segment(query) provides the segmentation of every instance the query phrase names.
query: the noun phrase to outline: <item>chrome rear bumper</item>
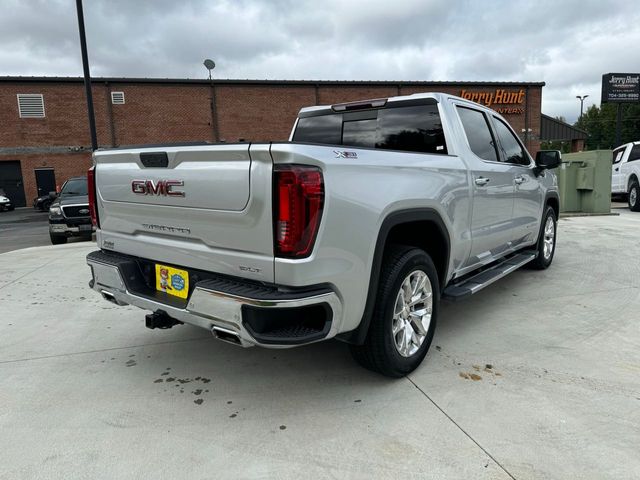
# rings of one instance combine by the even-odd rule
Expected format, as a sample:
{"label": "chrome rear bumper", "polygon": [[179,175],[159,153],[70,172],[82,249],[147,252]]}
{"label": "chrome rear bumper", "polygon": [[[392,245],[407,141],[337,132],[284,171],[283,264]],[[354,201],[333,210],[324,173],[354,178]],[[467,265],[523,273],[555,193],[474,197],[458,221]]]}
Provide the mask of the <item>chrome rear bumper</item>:
{"label": "chrome rear bumper", "polygon": [[[181,322],[207,329],[213,332],[214,327],[235,333],[243,347],[258,345],[273,348],[284,348],[311,343],[334,337],[341,322],[342,305],[336,293],[326,288],[297,292],[253,285],[244,285],[239,281],[213,280],[197,282],[184,306],[173,305],[141,293],[131,291],[123,274],[124,267],[119,263],[118,255],[104,252],[93,252],[86,257],[93,276],[90,286],[108,300],[119,305],[132,305],[154,312],[161,311]],[[259,330],[262,325],[269,324],[277,329],[280,318],[289,325],[300,317],[300,324],[308,324],[308,315],[318,316],[319,308],[326,313],[326,320],[322,329],[306,329],[297,324],[294,328],[276,330],[285,336]],[[130,257],[122,257],[122,262],[135,262]]]}

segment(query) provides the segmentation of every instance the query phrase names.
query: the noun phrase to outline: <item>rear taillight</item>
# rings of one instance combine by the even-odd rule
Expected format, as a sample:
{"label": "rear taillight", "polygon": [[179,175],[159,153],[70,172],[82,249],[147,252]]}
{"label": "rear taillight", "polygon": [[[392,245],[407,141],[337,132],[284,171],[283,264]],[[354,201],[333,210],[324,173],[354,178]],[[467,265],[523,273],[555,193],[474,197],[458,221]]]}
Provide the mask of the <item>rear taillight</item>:
{"label": "rear taillight", "polygon": [[319,168],[310,166],[294,165],[277,165],[274,169],[274,248],[276,256],[292,258],[299,258],[308,256],[311,252],[317,235],[322,213],[324,197],[323,175]]}
{"label": "rear taillight", "polygon": [[99,228],[99,220],[97,210],[96,196],[95,183],[95,166],[92,166],[88,171],[87,175],[88,183],[88,191],[89,207],[92,224]]}

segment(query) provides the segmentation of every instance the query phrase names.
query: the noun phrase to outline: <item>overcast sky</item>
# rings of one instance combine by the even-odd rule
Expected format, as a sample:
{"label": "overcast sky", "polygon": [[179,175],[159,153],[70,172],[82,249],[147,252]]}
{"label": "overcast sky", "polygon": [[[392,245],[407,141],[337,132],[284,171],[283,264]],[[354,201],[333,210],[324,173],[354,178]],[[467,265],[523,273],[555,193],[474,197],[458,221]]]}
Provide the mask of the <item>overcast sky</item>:
{"label": "overcast sky", "polygon": [[[580,113],[576,95],[590,95],[584,106],[599,102],[602,73],[640,71],[640,11],[637,0],[582,1],[548,0],[511,1],[397,0],[83,0],[92,76],[174,77],[207,78],[202,59],[209,57],[216,61],[216,78],[352,80],[546,81],[543,91],[543,112],[551,116],[562,115],[572,123]],[[0,75],[39,75],[82,76],[82,70],[74,0],[0,0]]]}

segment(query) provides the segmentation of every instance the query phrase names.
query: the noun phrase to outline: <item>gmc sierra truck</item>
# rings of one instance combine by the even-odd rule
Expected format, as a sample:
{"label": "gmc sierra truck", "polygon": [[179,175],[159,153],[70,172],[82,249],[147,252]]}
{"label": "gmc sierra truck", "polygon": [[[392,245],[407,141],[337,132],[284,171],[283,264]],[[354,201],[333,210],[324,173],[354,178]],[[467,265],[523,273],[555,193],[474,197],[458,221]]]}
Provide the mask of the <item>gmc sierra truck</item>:
{"label": "gmc sierra truck", "polygon": [[97,227],[98,250],[86,256],[92,272],[91,287],[115,305],[131,304],[147,310],[146,326],[165,329],[184,322],[210,330],[215,337],[238,345],[283,348],[335,338],[350,344],[354,358],[365,367],[394,378],[408,374],[422,362],[433,338],[441,298],[458,299],[471,295],[525,264],[538,269],[548,268],[554,256],[559,201],[556,176],[549,170],[560,164],[559,151],[540,151],[534,161],[507,122],[494,111],[467,100],[438,92],[301,109],[288,142],[154,146],[96,151],[88,179],[91,214]]}

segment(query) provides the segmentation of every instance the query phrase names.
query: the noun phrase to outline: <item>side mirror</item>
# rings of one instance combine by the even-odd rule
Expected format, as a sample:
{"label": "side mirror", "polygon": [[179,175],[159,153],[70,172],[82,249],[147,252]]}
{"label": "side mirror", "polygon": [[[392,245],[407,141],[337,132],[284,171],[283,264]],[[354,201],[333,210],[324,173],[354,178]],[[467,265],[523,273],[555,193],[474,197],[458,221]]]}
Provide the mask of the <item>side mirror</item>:
{"label": "side mirror", "polygon": [[49,191],[49,197],[52,198],[56,198],[58,195],[59,194],[55,191],[51,191],[50,193]]}
{"label": "side mirror", "polygon": [[551,169],[555,168],[559,166],[561,162],[561,152],[556,150],[542,150],[537,152],[535,161],[536,165],[539,169]]}

